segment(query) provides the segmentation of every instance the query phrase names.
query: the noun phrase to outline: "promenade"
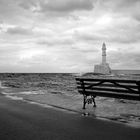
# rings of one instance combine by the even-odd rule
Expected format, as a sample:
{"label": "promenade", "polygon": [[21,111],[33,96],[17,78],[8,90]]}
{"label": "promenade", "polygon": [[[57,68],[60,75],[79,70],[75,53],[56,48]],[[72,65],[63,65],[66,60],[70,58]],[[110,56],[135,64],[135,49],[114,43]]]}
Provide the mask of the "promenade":
{"label": "promenade", "polygon": [[31,140],[64,140],[91,140],[89,139],[101,140],[106,139],[111,140],[138,140],[140,136],[140,129],[138,128],[133,128],[122,124],[116,123],[109,121],[100,120],[92,117],[86,117],[74,112],[68,111],[57,110],[53,108],[44,108],[35,104],[30,104],[26,102],[19,100],[12,100],[3,96],[4,95],[0,95],[0,140],[26,140],[24,139]]}

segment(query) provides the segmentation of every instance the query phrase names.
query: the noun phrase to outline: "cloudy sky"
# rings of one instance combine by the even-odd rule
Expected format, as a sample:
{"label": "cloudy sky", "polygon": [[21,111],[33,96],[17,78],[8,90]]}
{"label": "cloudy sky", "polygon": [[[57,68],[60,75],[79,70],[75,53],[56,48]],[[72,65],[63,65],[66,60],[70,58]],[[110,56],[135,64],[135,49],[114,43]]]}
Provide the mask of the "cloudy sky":
{"label": "cloudy sky", "polygon": [[140,0],[0,0],[0,72],[86,72],[93,71],[95,64],[99,64],[101,61],[101,47],[103,42],[105,42],[107,47],[107,59],[112,69],[140,69]]}

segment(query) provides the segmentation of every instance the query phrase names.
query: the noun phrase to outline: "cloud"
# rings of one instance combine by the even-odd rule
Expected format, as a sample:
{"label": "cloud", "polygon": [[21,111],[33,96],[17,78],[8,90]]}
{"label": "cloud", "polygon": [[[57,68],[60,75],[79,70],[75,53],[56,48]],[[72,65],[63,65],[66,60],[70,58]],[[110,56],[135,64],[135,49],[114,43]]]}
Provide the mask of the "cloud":
{"label": "cloud", "polygon": [[110,12],[114,13],[112,12],[117,13],[121,15],[130,17],[130,16],[135,19],[138,20],[139,20],[140,14],[139,10],[140,8],[140,1],[138,0],[116,0],[118,1],[114,0],[106,0],[108,1],[104,0],[100,0],[102,1],[102,6],[108,11],[112,11]]}
{"label": "cloud", "polygon": [[[140,41],[139,39],[140,37],[140,32],[137,32],[140,30],[140,26],[138,22],[134,20],[130,17],[122,17],[111,15],[111,22],[107,24],[102,21],[102,24],[100,23],[97,24],[97,22],[93,23],[93,25],[88,25],[81,27],[75,31],[74,35],[77,40],[81,40],[84,42],[93,42],[91,43],[107,41],[109,42],[122,44],[135,43]],[[97,19],[98,20],[97,21],[101,19]],[[96,18],[95,20],[96,22]],[[105,18],[104,20],[106,20]]]}
{"label": "cloud", "polygon": [[31,10],[33,12],[37,12],[41,13],[46,14],[49,16],[49,14],[54,15],[60,16],[65,15],[68,13],[70,13],[74,11],[79,11],[86,10],[88,11],[93,9],[94,8],[93,3],[96,0],[47,0],[49,1],[43,0],[24,0],[20,2],[19,6],[27,10]]}
{"label": "cloud", "polygon": [[76,42],[72,39],[71,38],[59,37],[61,38],[56,37],[58,38],[52,38],[49,40],[39,40],[37,43],[37,44],[42,45],[52,46],[65,45],[72,45]]}
{"label": "cloud", "polygon": [[88,41],[92,42],[100,40],[106,40],[106,37],[98,34],[96,33],[88,32],[84,32],[76,31],[75,34],[75,38],[76,36],[77,40],[80,40],[88,42]]}
{"label": "cloud", "polygon": [[27,9],[33,10],[31,9],[37,7],[37,2],[39,1],[35,0],[20,0],[19,2],[19,6],[23,8],[29,10]]}
{"label": "cloud", "polygon": [[95,64],[101,63],[101,52],[102,42],[106,42],[108,55],[107,56],[108,60],[112,68],[140,68],[139,63],[140,59],[139,55],[140,37],[140,7],[139,0],[69,0],[0,0],[0,60],[1,70],[21,71],[26,72],[30,71],[57,72],[67,72],[92,71]]}
{"label": "cloud", "polygon": [[119,0],[113,5],[117,5],[114,7],[118,8],[123,9],[121,8],[126,8],[134,6],[134,5],[139,4],[140,1],[138,0]]}
{"label": "cloud", "polygon": [[31,35],[32,34],[32,30],[30,29],[25,28],[21,27],[17,27],[19,26],[15,27],[11,27],[7,29],[6,33],[14,35]]}
{"label": "cloud", "polygon": [[[108,9],[111,9],[115,11],[118,9],[121,10],[119,9],[124,10],[125,10],[129,8],[133,8],[133,5],[134,7],[137,3],[138,5],[140,1],[138,0],[116,0],[118,1],[114,0],[99,0],[103,6],[108,7],[110,8]],[[118,12],[120,12],[119,10]]]}
{"label": "cloud", "polygon": [[50,0],[45,4],[40,5],[42,6],[42,11],[47,11],[62,12],[69,12],[77,10],[92,10],[93,8],[93,0]]}
{"label": "cloud", "polygon": [[23,27],[31,25],[32,21],[33,17],[34,19],[34,14],[32,12],[24,10],[24,9],[19,6],[19,2],[23,1],[21,0],[0,0],[0,20],[2,20],[4,24],[9,24],[19,26],[25,26]]}

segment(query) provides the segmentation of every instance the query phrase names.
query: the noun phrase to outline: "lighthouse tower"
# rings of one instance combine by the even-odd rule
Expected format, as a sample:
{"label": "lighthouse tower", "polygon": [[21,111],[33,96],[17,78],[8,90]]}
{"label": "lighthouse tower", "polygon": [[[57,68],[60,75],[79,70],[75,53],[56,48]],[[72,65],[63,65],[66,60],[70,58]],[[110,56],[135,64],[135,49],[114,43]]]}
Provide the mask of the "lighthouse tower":
{"label": "lighthouse tower", "polygon": [[103,43],[102,48],[102,65],[105,65],[106,63],[106,45],[107,44]]}
{"label": "lighthouse tower", "polygon": [[108,63],[106,61],[106,45],[107,44],[103,43],[102,48],[102,60],[101,64],[97,65],[94,66],[94,73],[108,74],[112,73],[111,72],[111,70]]}

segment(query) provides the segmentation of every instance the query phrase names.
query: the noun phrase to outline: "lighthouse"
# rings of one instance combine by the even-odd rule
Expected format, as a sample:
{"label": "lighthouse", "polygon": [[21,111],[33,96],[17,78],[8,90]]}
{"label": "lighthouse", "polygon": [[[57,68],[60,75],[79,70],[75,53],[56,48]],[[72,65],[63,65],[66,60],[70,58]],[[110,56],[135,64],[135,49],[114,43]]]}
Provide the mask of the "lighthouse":
{"label": "lighthouse", "polygon": [[94,68],[94,73],[106,74],[110,74],[111,72],[111,70],[108,63],[106,61],[106,45],[104,42],[102,45],[102,60],[101,64],[95,65]]}
{"label": "lighthouse", "polygon": [[106,63],[106,45],[107,44],[103,43],[102,48],[102,65],[105,65]]}

